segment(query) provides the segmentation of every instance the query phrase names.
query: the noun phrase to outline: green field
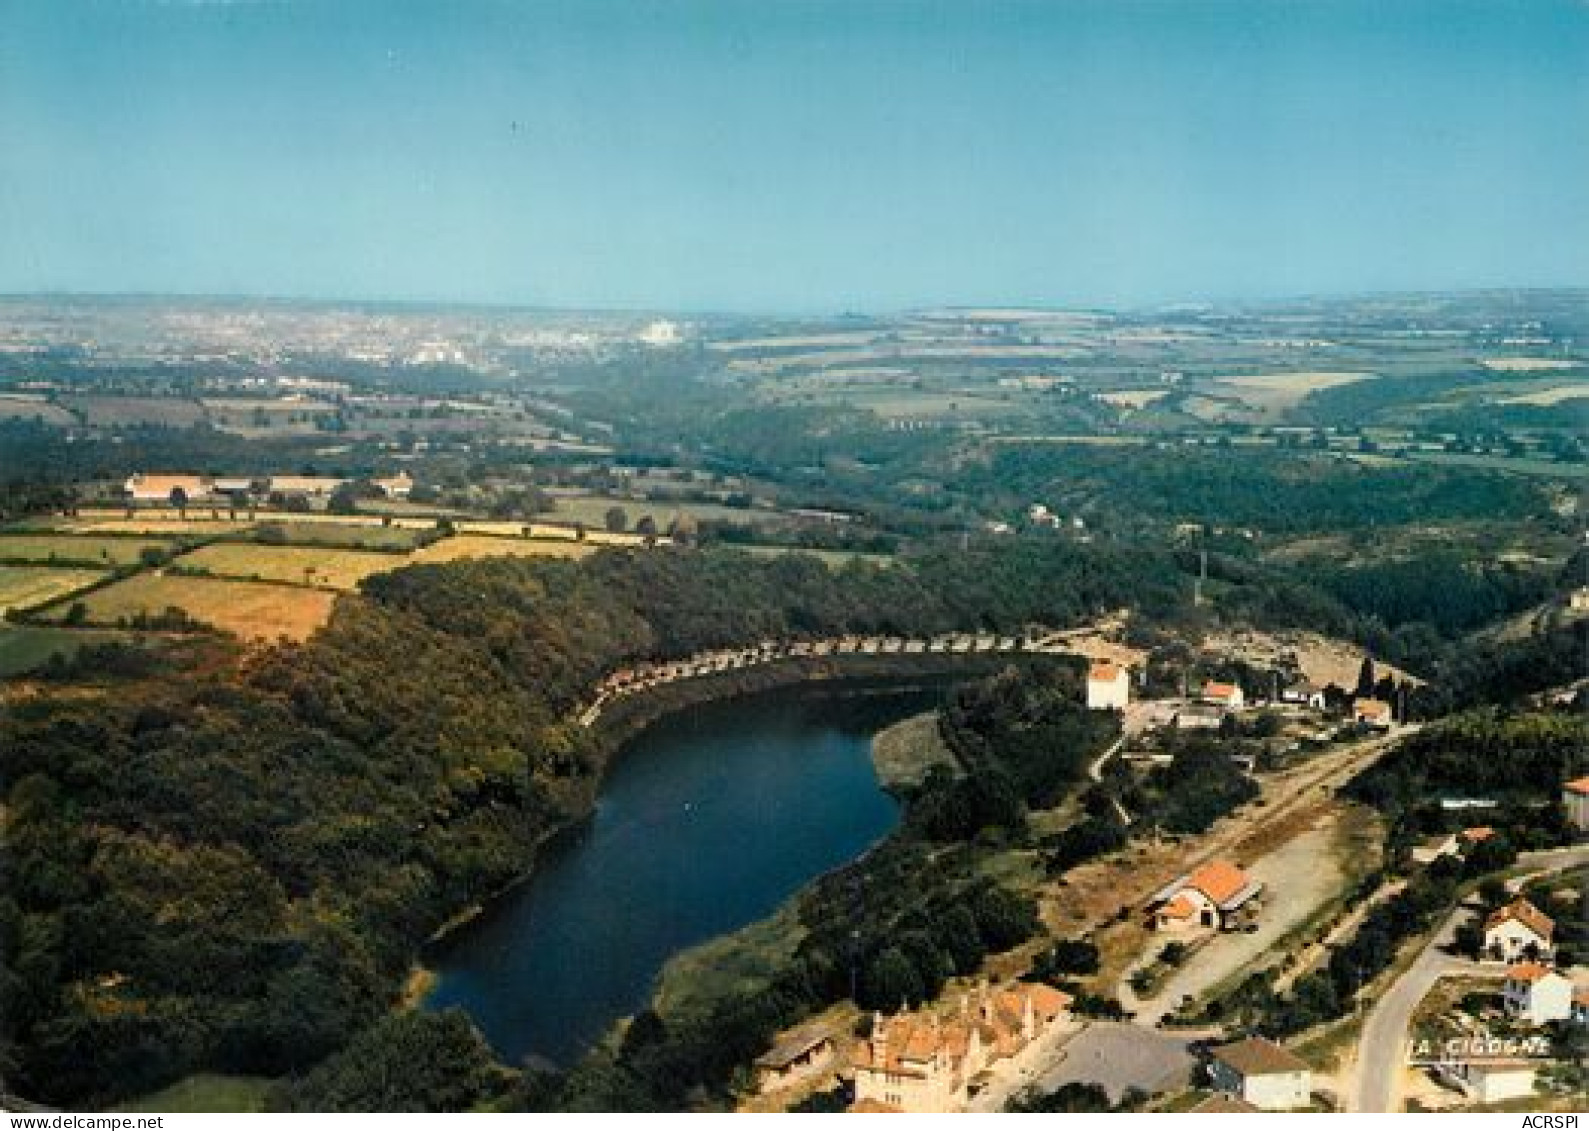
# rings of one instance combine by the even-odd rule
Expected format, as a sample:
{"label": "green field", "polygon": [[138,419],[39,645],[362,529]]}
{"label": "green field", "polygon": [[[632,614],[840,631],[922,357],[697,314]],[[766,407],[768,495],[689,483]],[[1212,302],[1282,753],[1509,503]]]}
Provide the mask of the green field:
{"label": "green field", "polygon": [[277,528],[288,545],[301,546],[326,546],[385,551],[414,549],[421,530],[396,525],[386,526],[365,522],[293,521],[289,522],[262,522],[254,533]]}
{"label": "green field", "polygon": [[115,1110],[124,1112],[175,1113],[256,1113],[266,1111],[266,1100],[274,1081],[260,1077],[197,1074],[179,1081],[162,1090],[119,1105]]}
{"label": "green field", "polygon": [[200,570],[217,577],[283,582],[352,591],[364,577],[398,568],[407,563],[404,555],[316,546],[271,546],[246,543],[225,543],[206,546],[181,557],[173,564],[186,569]]}
{"label": "green field", "polygon": [[1429,452],[1425,453],[1406,453],[1406,458],[1418,462],[1462,466],[1536,476],[1574,480],[1589,478],[1589,464],[1560,462],[1547,459],[1517,458],[1464,453]]}
{"label": "green field", "polygon": [[0,566],[0,611],[12,609],[31,609],[55,599],[88,587],[104,578],[107,571],[79,568],[62,568],[39,566]]}
{"label": "green field", "polygon": [[0,561],[7,562],[85,564],[113,566],[139,564],[144,549],[169,550],[173,543],[168,540],[133,537],[102,537],[42,534],[0,534]]}
{"label": "green field", "polygon": [[0,678],[8,678],[35,670],[57,654],[68,659],[84,646],[128,640],[128,634],[114,631],[65,629],[48,627],[0,625]]}
{"label": "green field", "polygon": [[742,524],[760,521],[773,521],[782,518],[779,512],[763,509],[737,508],[715,503],[691,502],[670,499],[652,500],[593,495],[589,496],[558,496],[554,511],[542,517],[550,521],[565,523],[581,522],[593,529],[604,529],[606,512],[615,506],[625,511],[630,531],[641,517],[649,515],[656,521],[662,534],[676,515],[687,514],[699,521],[724,521]]}

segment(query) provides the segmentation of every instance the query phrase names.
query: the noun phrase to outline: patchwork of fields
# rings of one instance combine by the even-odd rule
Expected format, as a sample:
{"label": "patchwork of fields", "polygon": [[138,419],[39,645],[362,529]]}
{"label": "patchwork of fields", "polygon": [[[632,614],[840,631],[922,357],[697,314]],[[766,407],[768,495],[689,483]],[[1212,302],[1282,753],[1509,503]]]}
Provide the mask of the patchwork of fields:
{"label": "patchwork of fields", "polygon": [[[167,511],[128,516],[123,511],[103,511],[19,524],[0,538],[0,567],[0,611],[28,612],[30,624],[5,626],[0,641],[0,678],[35,669],[55,654],[70,655],[83,645],[126,637],[126,629],[179,610],[192,621],[254,641],[306,638],[327,621],[339,595],[351,592],[368,576],[414,564],[498,556],[579,558],[606,546],[640,546],[646,540],[633,533],[590,530],[582,540],[573,527],[515,522],[459,522],[454,533],[438,529],[437,518],[268,514],[251,521],[177,516]],[[140,570],[106,585],[112,569]]]}
{"label": "patchwork of fields", "polygon": [[[622,504],[633,522],[648,513],[660,524],[677,514],[787,517],[776,511],[751,511],[700,503],[649,504],[615,496],[581,496],[552,523],[420,515],[257,513],[232,519],[194,508],[186,518],[164,509],[129,514],[123,509],[84,510],[69,516],[25,519],[0,533],[0,611],[24,612],[26,623],[8,626],[0,648],[0,678],[39,667],[54,653],[69,655],[87,643],[123,638],[133,629],[183,630],[177,610],[189,621],[252,641],[306,638],[327,621],[339,596],[355,593],[367,577],[407,566],[494,557],[579,559],[604,548],[640,548],[669,539],[604,529],[605,509]],[[834,567],[860,560],[887,562],[887,555],[817,551],[815,555]],[[797,552],[789,546],[748,546],[759,556]],[[572,524],[575,514],[596,520],[582,530]]]}

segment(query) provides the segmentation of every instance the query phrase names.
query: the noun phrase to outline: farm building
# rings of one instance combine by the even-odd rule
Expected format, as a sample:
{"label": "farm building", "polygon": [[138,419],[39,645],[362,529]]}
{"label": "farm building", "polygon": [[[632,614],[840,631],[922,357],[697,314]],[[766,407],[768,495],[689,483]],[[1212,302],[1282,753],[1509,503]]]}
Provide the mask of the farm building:
{"label": "farm building", "polygon": [[1182,931],[1200,928],[1228,929],[1236,925],[1244,915],[1256,910],[1256,901],[1264,886],[1234,864],[1223,860],[1214,860],[1203,865],[1156,893],[1150,902],[1155,928],[1162,931]]}
{"label": "farm building", "polygon": [[833,1062],[836,1050],[832,1034],[822,1027],[808,1026],[793,1031],[766,1053],[756,1059],[755,1064],[759,1086],[764,1092],[788,1087],[818,1074]]}
{"label": "farm building", "polygon": [[210,498],[214,489],[212,479],[207,476],[188,474],[156,473],[137,473],[127,478],[124,483],[124,489],[131,500],[137,502],[182,503],[193,502]]}

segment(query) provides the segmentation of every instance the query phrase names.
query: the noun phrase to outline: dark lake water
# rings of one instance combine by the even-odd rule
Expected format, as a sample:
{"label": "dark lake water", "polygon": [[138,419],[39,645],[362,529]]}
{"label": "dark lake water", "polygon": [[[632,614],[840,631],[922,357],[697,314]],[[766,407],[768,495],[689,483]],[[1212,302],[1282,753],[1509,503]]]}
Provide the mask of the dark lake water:
{"label": "dark lake water", "polygon": [[463,1006],[502,1056],[512,1063],[532,1055],[567,1065],[601,1037],[614,1021],[645,1006],[663,963],[675,952],[765,917],[808,880],[859,855],[891,830],[898,818],[897,805],[878,785],[870,759],[870,739],[879,729],[940,702],[943,684],[900,689],[791,689],[704,704],[664,718],[628,742],[610,771],[591,822],[548,851],[532,879],[445,940],[428,961],[440,977],[426,1004],[432,1008]]}

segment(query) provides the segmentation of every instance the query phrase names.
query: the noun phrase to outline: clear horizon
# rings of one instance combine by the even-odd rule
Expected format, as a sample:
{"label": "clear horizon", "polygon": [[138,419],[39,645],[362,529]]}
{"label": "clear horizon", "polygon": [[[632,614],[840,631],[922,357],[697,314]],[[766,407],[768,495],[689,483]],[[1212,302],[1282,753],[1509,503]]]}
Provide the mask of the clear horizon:
{"label": "clear horizon", "polygon": [[18,295],[191,297],[731,314],[883,313],[940,306],[1126,309],[1397,293],[1582,287],[1589,275],[1589,5],[1579,0],[1413,0],[1388,6],[1364,0],[921,3],[889,2],[502,3],[389,5],[363,0],[7,0],[10,35],[0,43],[1,290]]}

